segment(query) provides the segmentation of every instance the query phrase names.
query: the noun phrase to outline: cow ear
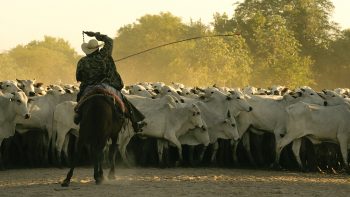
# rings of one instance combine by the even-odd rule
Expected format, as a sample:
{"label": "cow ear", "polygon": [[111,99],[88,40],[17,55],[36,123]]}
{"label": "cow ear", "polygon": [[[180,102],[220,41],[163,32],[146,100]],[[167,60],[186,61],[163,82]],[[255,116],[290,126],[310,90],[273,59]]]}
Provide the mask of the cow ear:
{"label": "cow ear", "polygon": [[15,93],[13,92],[9,94],[9,99],[10,101],[14,101]]}
{"label": "cow ear", "polygon": [[181,91],[176,91],[178,94],[182,96],[183,95]]}
{"label": "cow ear", "polygon": [[290,89],[286,87],[281,91],[281,95],[283,95]]}
{"label": "cow ear", "polygon": [[15,80],[19,83],[22,83],[22,80],[17,79]]}
{"label": "cow ear", "polygon": [[304,92],[307,91],[303,88],[300,89]]}
{"label": "cow ear", "polygon": [[42,86],[43,86],[44,83],[40,82],[39,82],[34,85],[34,86],[38,88]]}

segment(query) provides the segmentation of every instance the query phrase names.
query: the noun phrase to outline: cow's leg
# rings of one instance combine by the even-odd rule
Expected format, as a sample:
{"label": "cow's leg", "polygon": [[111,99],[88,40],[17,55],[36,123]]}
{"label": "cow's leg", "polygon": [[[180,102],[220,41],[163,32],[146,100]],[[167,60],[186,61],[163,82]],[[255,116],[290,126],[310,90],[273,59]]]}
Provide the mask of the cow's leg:
{"label": "cow's leg", "polygon": [[191,145],[189,147],[189,162],[192,167],[194,167],[196,164],[194,157],[195,146]]}
{"label": "cow's leg", "polygon": [[251,152],[250,139],[250,133],[248,132],[244,132],[246,133],[242,136],[242,140],[243,146],[245,149],[250,162],[253,166],[256,166],[256,164]]}
{"label": "cow's leg", "polygon": [[292,148],[293,153],[298,163],[298,164],[302,171],[304,171],[304,167],[301,160],[300,155],[300,149],[302,140],[303,139],[299,138],[297,139],[296,139],[293,141]]}
{"label": "cow's leg", "polygon": [[164,167],[163,155],[164,149],[164,143],[165,143],[163,139],[158,139],[157,142],[158,155],[159,165],[162,167]]}
{"label": "cow's leg", "polygon": [[61,186],[64,187],[68,187],[70,183],[71,178],[73,175],[74,169],[77,164],[79,160],[79,152],[81,152],[82,146],[82,142],[78,139],[77,138],[78,142],[75,149],[74,154],[74,155],[71,160],[71,166],[69,172],[67,174],[66,179],[62,182]]}
{"label": "cow's leg", "polygon": [[166,139],[174,144],[176,144],[174,145],[178,148],[179,162],[180,163],[182,163],[183,160],[182,149],[181,143],[179,141],[175,136],[170,136],[167,138]]}
{"label": "cow's leg", "polygon": [[62,136],[63,135],[59,135],[58,137],[57,135],[55,146],[55,153],[56,151],[55,156],[56,154],[55,160],[55,164],[59,166],[60,167],[62,166],[61,153],[66,137],[66,135]]}
{"label": "cow's leg", "polygon": [[202,163],[204,158],[205,153],[208,147],[209,146],[203,146],[205,147],[201,148],[201,151],[199,155],[199,163]]}
{"label": "cow's leg", "polygon": [[210,159],[211,163],[211,164],[215,164],[217,160],[216,161],[217,152],[219,148],[219,144],[217,140],[213,145],[213,152],[211,156],[211,161]]}
{"label": "cow's leg", "polygon": [[287,135],[289,134],[288,132],[285,136],[278,141],[276,141],[276,156],[275,161],[273,165],[273,167],[278,168],[280,168],[279,159],[280,161],[280,155],[283,148],[297,138],[292,136],[293,135]]}
{"label": "cow's leg", "polygon": [[2,150],[1,146],[2,148],[2,140],[0,140],[0,170],[4,170],[4,167],[2,154],[1,148]]}
{"label": "cow's leg", "polygon": [[127,146],[134,135],[135,134],[131,134],[133,135],[123,136],[121,139],[120,136],[121,136],[123,135],[119,135],[119,139],[120,137],[119,145],[119,150],[124,163],[128,166],[130,167],[131,165],[127,157]]}
{"label": "cow's leg", "polygon": [[338,135],[337,137],[339,142],[341,154],[342,154],[344,166],[348,174],[349,172],[350,174],[350,171],[348,163],[348,137],[345,135]]}
{"label": "cow's leg", "polygon": [[238,163],[237,150],[239,141],[233,141],[232,144],[232,153],[234,165],[238,165]]}
{"label": "cow's leg", "polygon": [[[73,151],[69,150],[69,143],[72,138],[72,137],[72,136],[68,134],[69,135],[66,135],[63,145],[61,152],[63,153],[63,158],[64,158],[66,162],[66,166],[67,164],[69,167],[70,163],[69,164],[70,160],[71,159],[68,159],[70,156],[72,152]],[[73,138],[75,138],[76,141],[79,138],[75,136]],[[62,160],[61,161],[62,163]]]}
{"label": "cow's leg", "polygon": [[108,177],[110,179],[114,179],[115,177],[115,165],[116,155],[116,151],[117,147],[116,140],[113,140],[112,138],[112,143],[110,148],[109,157],[110,164],[111,166],[110,171]]}

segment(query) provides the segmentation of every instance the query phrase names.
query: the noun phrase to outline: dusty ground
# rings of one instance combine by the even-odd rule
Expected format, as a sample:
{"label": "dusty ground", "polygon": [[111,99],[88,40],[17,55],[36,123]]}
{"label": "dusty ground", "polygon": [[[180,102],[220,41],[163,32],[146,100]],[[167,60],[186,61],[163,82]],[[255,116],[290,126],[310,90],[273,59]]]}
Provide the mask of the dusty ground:
{"label": "dusty ground", "polygon": [[[63,180],[68,169],[46,168],[48,169],[23,169],[0,171],[0,197],[14,196],[18,197],[25,196],[31,196],[35,197],[44,196],[57,196],[61,197],[68,196],[82,196],[87,197],[94,196],[98,197],[119,196],[151,196],[155,197],[162,196],[244,196],[340,196],[350,196],[350,176],[346,175],[327,175],[316,173],[302,173],[278,171],[266,171],[234,169],[200,168],[184,168],[162,169],[146,168],[124,169],[117,169],[115,180],[106,180],[103,184],[98,186],[94,184],[91,168],[80,168],[76,169],[70,188],[61,188],[58,183]],[[105,171],[106,176],[109,172]]]}

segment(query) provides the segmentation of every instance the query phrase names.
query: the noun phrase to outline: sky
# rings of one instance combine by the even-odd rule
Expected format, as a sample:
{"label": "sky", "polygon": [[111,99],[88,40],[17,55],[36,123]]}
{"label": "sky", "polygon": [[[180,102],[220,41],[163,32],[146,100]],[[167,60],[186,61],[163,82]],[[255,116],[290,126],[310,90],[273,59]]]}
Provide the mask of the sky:
{"label": "sky", "polygon": [[[20,44],[26,44],[33,40],[43,40],[45,35],[63,38],[71,43],[72,47],[80,54],[82,54],[80,47],[82,40],[82,31],[98,31],[114,38],[118,29],[124,25],[134,23],[139,18],[146,14],[158,14],[161,12],[170,12],[174,15],[180,17],[185,23],[191,20],[199,20],[208,25],[213,19],[213,14],[217,12],[222,13],[226,12],[229,16],[233,16],[233,4],[238,0],[129,0],[125,1],[117,0],[100,0],[96,1],[88,0],[21,0],[0,0],[0,53],[4,52],[13,48]],[[350,28],[350,0],[332,0],[335,7],[333,18],[335,22],[339,23],[342,29]]]}

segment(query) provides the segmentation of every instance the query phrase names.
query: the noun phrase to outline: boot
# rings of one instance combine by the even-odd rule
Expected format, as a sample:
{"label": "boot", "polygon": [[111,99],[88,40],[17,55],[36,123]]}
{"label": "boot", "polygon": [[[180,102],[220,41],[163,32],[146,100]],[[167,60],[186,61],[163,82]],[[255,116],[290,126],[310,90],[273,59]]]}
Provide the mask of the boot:
{"label": "boot", "polygon": [[75,120],[73,120],[76,125],[80,125],[79,124],[81,120],[81,115],[77,112],[75,112],[74,119]]}
{"label": "boot", "polygon": [[134,130],[135,133],[142,132],[142,128],[147,125],[147,123],[143,121],[137,122],[133,121],[130,117],[131,123],[132,121],[132,126]]}

